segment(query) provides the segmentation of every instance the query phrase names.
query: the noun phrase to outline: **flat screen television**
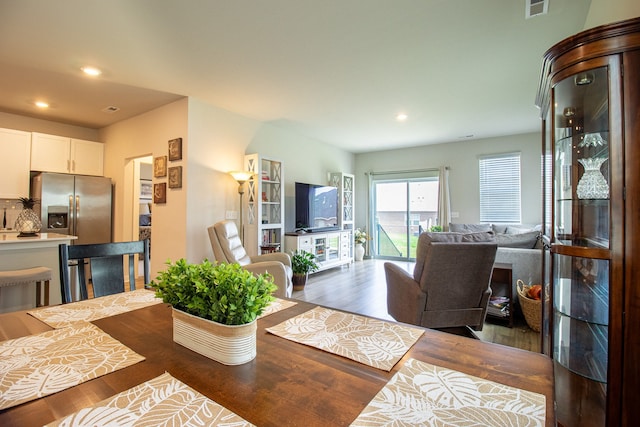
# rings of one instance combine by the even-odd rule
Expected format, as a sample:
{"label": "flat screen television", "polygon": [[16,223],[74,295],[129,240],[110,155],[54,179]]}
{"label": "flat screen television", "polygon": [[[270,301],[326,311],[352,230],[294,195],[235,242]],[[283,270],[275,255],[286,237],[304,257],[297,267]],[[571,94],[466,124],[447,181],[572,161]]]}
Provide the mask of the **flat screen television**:
{"label": "flat screen television", "polygon": [[338,192],[337,187],[296,182],[295,185],[296,227],[296,231],[326,231],[339,229],[338,224]]}

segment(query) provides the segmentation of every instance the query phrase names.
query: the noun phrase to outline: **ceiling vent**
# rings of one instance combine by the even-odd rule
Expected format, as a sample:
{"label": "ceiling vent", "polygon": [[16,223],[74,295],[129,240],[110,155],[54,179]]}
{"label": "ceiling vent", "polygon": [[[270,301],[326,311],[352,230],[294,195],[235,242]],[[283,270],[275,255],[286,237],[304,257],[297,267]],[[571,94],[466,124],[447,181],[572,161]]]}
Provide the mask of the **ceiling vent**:
{"label": "ceiling vent", "polygon": [[526,19],[541,15],[547,14],[548,10],[548,4],[549,0],[526,0]]}
{"label": "ceiling vent", "polygon": [[120,108],[115,106],[108,106],[101,110],[103,112],[111,114],[116,112],[120,110]]}

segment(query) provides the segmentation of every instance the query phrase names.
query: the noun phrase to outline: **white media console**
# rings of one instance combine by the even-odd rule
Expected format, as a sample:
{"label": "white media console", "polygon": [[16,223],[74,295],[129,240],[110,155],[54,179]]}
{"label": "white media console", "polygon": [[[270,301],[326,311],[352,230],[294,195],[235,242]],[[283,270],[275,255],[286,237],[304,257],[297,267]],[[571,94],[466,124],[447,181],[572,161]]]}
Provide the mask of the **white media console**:
{"label": "white media console", "polygon": [[320,267],[319,271],[339,266],[353,262],[353,238],[351,230],[337,230],[335,231],[312,232],[302,233],[286,233],[285,238],[285,246],[286,252],[290,254],[295,250],[304,250],[313,254],[316,256],[316,261]]}

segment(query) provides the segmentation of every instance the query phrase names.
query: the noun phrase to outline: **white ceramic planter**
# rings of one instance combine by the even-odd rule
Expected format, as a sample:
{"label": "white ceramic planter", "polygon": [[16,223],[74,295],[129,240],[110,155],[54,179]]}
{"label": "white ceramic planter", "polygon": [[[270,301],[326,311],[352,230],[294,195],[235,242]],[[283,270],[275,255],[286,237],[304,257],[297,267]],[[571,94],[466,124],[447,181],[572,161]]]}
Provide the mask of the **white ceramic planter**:
{"label": "white ceramic planter", "polygon": [[172,308],[173,326],[173,341],[198,353],[226,365],[237,365],[249,362],[256,357],[256,342],[257,320],[245,325],[225,325],[195,316]]}
{"label": "white ceramic planter", "polygon": [[364,256],[365,250],[363,245],[359,243],[357,243],[355,244],[354,255],[355,261],[362,261]]}

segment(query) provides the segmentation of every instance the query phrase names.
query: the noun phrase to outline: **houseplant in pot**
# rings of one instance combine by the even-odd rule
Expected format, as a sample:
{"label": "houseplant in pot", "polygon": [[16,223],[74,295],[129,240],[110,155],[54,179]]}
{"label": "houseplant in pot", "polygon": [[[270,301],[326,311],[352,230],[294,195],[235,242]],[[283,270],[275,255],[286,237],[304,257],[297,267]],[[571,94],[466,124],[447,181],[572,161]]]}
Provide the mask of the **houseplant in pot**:
{"label": "houseplant in pot", "polygon": [[308,274],[318,270],[319,266],[315,261],[316,257],[314,254],[304,250],[296,250],[292,252],[291,261],[293,274],[292,281],[294,290],[303,290],[306,284],[308,278]]}
{"label": "houseplant in pot", "polygon": [[237,264],[214,264],[206,260],[196,264],[189,263],[183,258],[174,263],[168,262],[166,270],[160,272],[158,276],[150,285],[156,290],[156,296],[162,298],[164,302],[172,305],[173,327],[173,338],[175,342],[221,363],[229,365],[236,365],[251,361],[256,356],[256,340],[257,318],[270,303],[275,299],[272,295],[277,288],[270,274],[254,275]]}

